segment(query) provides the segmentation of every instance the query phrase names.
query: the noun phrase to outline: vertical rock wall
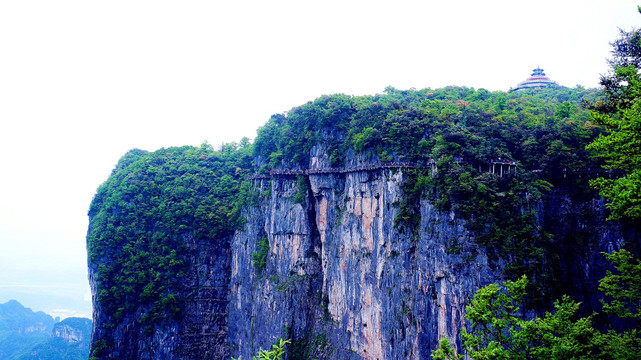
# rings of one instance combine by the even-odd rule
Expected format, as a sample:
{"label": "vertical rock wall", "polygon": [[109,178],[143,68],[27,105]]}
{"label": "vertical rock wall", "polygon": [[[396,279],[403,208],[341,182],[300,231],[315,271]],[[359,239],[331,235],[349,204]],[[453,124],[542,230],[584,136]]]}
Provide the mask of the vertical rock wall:
{"label": "vertical rock wall", "polygon": [[[143,311],[128,315],[112,330],[115,346],[108,355],[120,359],[227,359],[231,356],[249,360],[260,349],[267,349],[279,338],[292,339],[287,351],[290,359],[428,359],[442,336],[460,342],[460,331],[464,323],[464,309],[478,288],[501,279],[501,262],[489,265],[484,249],[478,247],[462,220],[449,213],[438,212],[426,199],[420,203],[420,222],[417,231],[393,226],[402,194],[403,172],[397,169],[309,175],[303,178],[307,186],[301,187],[301,179],[293,175],[253,180],[260,195],[258,203],[245,210],[246,225],[228,241],[198,241],[187,235],[183,240],[189,250],[186,291],[180,294],[180,317],[148,332],[136,322]],[[597,280],[604,275],[606,264],[599,252],[619,249],[625,241],[640,245],[638,228],[606,222],[602,200],[577,203],[566,189],[560,188],[541,205],[539,219],[545,230],[553,234],[556,248],[555,270],[563,291],[588,305],[588,311],[598,308]],[[320,148],[315,148],[310,163],[310,169],[329,168],[328,155]],[[270,244],[263,269],[255,258],[262,240]],[[97,303],[93,323],[107,323],[111,314],[105,314]],[[350,156],[351,166],[364,165],[363,159]],[[95,268],[90,268],[92,289],[96,289]]]}
{"label": "vertical rock wall", "polygon": [[[290,351],[303,358],[380,359],[428,359],[439,337],[445,336],[456,339],[463,323],[464,306],[478,288],[501,277],[491,269],[460,220],[437,211],[427,202],[422,203],[420,228],[416,237],[409,231],[401,232],[393,226],[402,192],[403,173],[395,169],[334,174],[309,175],[309,189],[304,204],[292,202],[298,190],[295,177],[256,181],[262,195],[260,206],[249,210],[245,230],[237,234],[232,242],[232,262],[228,341],[233,347],[230,354],[248,359],[260,348],[266,349],[279,337],[293,339]],[[260,275],[252,264],[252,253],[256,252],[258,239],[268,238],[270,246],[266,268]],[[323,157],[312,157],[312,168],[323,166]],[[447,253],[454,243],[458,247],[456,253]]]}
{"label": "vertical rock wall", "polygon": [[[437,210],[427,199],[420,203],[420,229],[414,234],[406,229],[394,227],[398,203],[402,198],[403,172],[398,170],[350,171],[344,174],[315,174],[308,177],[308,190],[304,203],[298,204],[292,202],[298,190],[296,177],[280,177],[255,182],[262,194],[260,205],[248,210],[245,230],[237,233],[232,244],[232,263],[228,342],[233,346],[230,354],[248,359],[260,349],[266,349],[279,337],[292,339],[290,359],[428,359],[442,336],[460,342],[460,331],[464,324],[465,307],[478,288],[502,280],[502,260],[490,265],[484,249],[477,246],[462,220]],[[555,257],[547,260],[557,280],[555,298],[565,292],[587,305],[586,312],[599,309],[597,285],[607,265],[600,251],[609,252],[621,248],[624,242],[640,244],[639,234],[634,226],[606,221],[603,200],[571,196],[572,190],[561,185],[540,206],[539,222],[544,229],[554,235]],[[259,275],[251,262],[260,238],[268,238],[270,248],[265,270]],[[329,167],[326,155],[318,148],[313,151],[309,168],[318,169]],[[363,165],[362,159],[352,158],[352,166]]]}
{"label": "vertical rock wall", "polygon": [[229,350],[225,340],[227,335],[227,312],[230,258],[231,251],[228,242],[222,242],[205,240],[197,241],[191,236],[183,236],[183,241],[187,248],[189,256],[185,259],[188,264],[185,287],[187,291],[179,294],[180,313],[177,319],[167,319],[152,329],[146,329],[140,322],[146,309],[138,309],[137,313],[127,314],[112,330],[106,330],[95,325],[109,323],[112,315],[104,313],[96,300],[97,294],[96,268],[90,266],[89,273],[94,301],[94,327],[92,338],[103,338],[96,331],[111,331],[114,345],[100,358],[109,359],[225,359],[229,358]]}

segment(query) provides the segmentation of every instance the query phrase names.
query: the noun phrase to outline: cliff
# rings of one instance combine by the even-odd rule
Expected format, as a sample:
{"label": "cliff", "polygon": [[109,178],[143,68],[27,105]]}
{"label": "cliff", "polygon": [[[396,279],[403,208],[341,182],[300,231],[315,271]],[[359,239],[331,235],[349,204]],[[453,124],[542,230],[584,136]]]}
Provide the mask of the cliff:
{"label": "cliff", "polygon": [[527,272],[534,282],[527,310],[531,316],[550,308],[551,300],[564,292],[583,302],[585,313],[599,307],[596,282],[605,273],[606,263],[600,252],[626,247],[639,250],[638,225],[606,221],[605,203],[586,187],[589,173],[570,170],[594,165],[582,148],[597,133],[587,125],[587,113],[571,109],[566,90],[556,90],[548,99],[513,93],[508,101],[504,94],[453,88],[443,94],[426,91],[400,92],[365,99],[340,96],[321,99],[272,118],[255,141],[214,151],[209,146],[163,149],[150,153],[135,150],[126,154],[91,203],[88,239],[90,279],[95,307],[91,356],[102,359],[226,359],[232,356],[247,359],[282,337],[293,340],[287,351],[288,359],[428,359],[442,336],[459,342],[466,305],[479,287]]}
{"label": "cliff", "polygon": [[92,325],[90,319],[82,318],[67,318],[54,325],[52,335],[47,341],[37,345],[26,354],[18,358],[20,360],[76,360],[87,359],[89,354],[90,338]]}
{"label": "cliff", "polygon": [[[440,335],[456,338],[463,323],[464,306],[477,288],[500,278],[500,271],[491,269],[485,255],[473,256],[479,250],[463,223],[452,214],[438,211],[427,201],[422,202],[419,236],[400,232],[394,226],[398,203],[403,195],[400,187],[404,180],[403,172],[394,170],[352,171],[340,176],[329,174],[308,176],[309,189],[303,202],[299,204],[292,201],[297,191],[296,178],[288,177],[256,181],[260,191],[270,195],[261,199],[259,206],[249,210],[244,231],[237,233],[232,242],[231,297],[228,308],[230,325],[228,337],[232,354],[248,358],[260,348],[266,348],[278,337],[291,338],[294,342],[289,351],[297,354],[291,358],[362,359],[427,358]],[[262,274],[257,273],[250,260],[258,239],[267,236],[269,247],[266,267]],[[458,254],[448,254],[447,250],[453,241],[464,249]],[[312,157],[312,165],[323,167],[323,153]]]}
{"label": "cliff", "polygon": [[23,306],[14,299],[4,304],[0,304],[0,354],[0,358],[5,359],[30,360],[34,359],[51,360],[65,360],[88,359],[92,324],[91,320],[83,318],[69,318],[59,321],[42,312],[34,312],[30,309]]}
{"label": "cliff", "polygon": [[[248,209],[245,229],[235,235],[231,244],[232,252],[228,339],[232,355],[249,358],[259,350],[267,348],[279,337],[293,339],[289,352],[291,359],[428,359],[442,336],[458,340],[464,321],[465,308],[477,289],[490,283],[504,280],[505,260],[490,261],[485,249],[476,245],[474,233],[468,230],[464,221],[451,212],[438,211],[429,200],[420,200],[420,228],[415,235],[394,226],[399,204],[404,195],[401,186],[405,180],[403,170],[371,170],[332,174],[308,175],[309,187],[303,203],[292,202],[298,190],[296,177],[285,176],[269,180],[256,180],[256,185],[263,194],[259,206]],[[586,312],[599,309],[596,283],[605,273],[606,263],[600,252],[620,249],[625,242],[639,244],[639,235],[634,226],[605,221],[604,203],[600,198],[577,197],[560,185],[557,190],[538,205],[540,226],[550,231],[557,243],[548,268],[555,273],[556,289],[548,288],[547,300],[563,291],[584,303]],[[268,238],[269,248],[265,270],[259,273],[252,264],[252,255],[261,236]],[[314,149],[311,159],[311,168],[327,166],[327,154]],[[546,307],[548,303],[529,310],[535,313]],[[582,237],[583,242],[576,245],[575,237]]]}

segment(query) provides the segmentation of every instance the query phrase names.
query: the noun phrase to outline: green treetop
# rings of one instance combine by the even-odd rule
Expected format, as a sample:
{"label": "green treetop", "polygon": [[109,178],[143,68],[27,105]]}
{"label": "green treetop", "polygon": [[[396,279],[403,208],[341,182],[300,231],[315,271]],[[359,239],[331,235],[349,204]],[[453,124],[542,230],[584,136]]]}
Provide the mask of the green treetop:
{"label": "green treetop", "polygon": [[609,201],[608,207],[612,212],[609,219],[636,219],[641,218],[641,78],[639,74],[641,67],[641,34],[639,28],[628,31],[621,30],[621,37],[613,43],[613,58],[609,61],[612,68],[611,74],[602,77],[601,81],[604,97],[591,104],[592,111],[592,120],[606,129],[608,135],[600,136],[586,148],[593,151],[606,162],[604,168],[624,172],[624,177],[612,179],[602,177],[591,181],[591,185],[598,189],[603,197]]}

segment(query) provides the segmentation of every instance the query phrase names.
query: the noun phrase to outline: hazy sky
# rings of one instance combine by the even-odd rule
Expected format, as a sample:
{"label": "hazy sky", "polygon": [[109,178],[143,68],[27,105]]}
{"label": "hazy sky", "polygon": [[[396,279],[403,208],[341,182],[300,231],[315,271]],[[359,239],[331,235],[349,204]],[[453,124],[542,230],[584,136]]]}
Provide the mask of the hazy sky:
{"label": "hazy sky", "polygon": [[0,2],[0,235],[0,303],[14,298],[29,307],[62,316],[90,314],[86,268],[85,238],[88,206],[98,185],[106,179],[119,157],[132,147],[153,150],[161,147],[209,142],[215,146],[250,136],[271,116],[327,93],[375,94],[390,85],[400,89],[461,85],[492,90],[507,90],[526,78],[537,65],[561,85],[597,87],[600,74],[607,72],[608,43],[618,37],[617,27],[628,29],[641,23],[635,0],[452,1],[303,1],[110,1],[22,0]]}

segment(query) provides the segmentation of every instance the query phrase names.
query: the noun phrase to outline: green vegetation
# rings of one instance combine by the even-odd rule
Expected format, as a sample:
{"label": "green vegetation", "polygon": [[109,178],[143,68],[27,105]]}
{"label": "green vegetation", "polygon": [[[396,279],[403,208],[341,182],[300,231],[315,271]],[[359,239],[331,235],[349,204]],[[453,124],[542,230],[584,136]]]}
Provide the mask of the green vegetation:
{"label": "green vegetation", "polygon": [[614,265],[616,273],[609,271],[599,284],[599,290],[605,294],[606,299],[603,303],[603,311],[607,314],[626,319],[632,323],[631,329],[623,332],[618,332],[611,330],[597,337],[597,345],[601,347],[604,354],[610,354],[606,359],[637,359],[641,353],[641,263],[638,259],[634,260],[632,254],[626,250],[622,250],[605,255]]}
{"label": "green vegetation", "polygon": [[303,204],[306,198],[307,193],[309,189],[309,186],[307,182],[307,178],[306,177],[301,175],[297,175],[297,182],[296,180],[297,191],[292,201],[297,204]]}
{"label": "green vegetation", "polygon": [[[461,333],[467,355],[473,359],[608,359],[617,360],[638,359],[641,352],[641,263],[626,249],[603,255],[615,266],[616,274],[609,270],[601,281],[598,289],[604,293],[603,313],[578,318],[579,304],[566,296],[554,302],[554,313],[546,313],[544,317],[524,320],[522,305],[528,282],[525,276],[516,281],[506,281],[504,290],[494,283],[479,290],[466,310],[466,318],[471,325]],[[602,97],[589,103],[591,110],[591,121],[607,129],[608,135],[601,135],[586,147],[594,152],[604,161],[603,168],[623,173],[622,177],[609,178],[601,177],[590,182],[608,202],[607,206],[611,211],[609,219],[638,220],[641,216],[641,75],[641,30],[635,29],[628,32],[621,30],[621,37],[613,43],[612,72],[600,80],[604,88]],[[592,325],[595,317],[605,315],[627,320],[628,330],[618,330],[597,331]],[[445,360],[460,360],[462,356],[456,354],[448,340],[442,339],[439,349],[432,354],[432,359]]]}
{"label": "green vegetation", "polygon": [[[600,132],[582,103],[596,100],[596,90],[560,88],[508,93],[461,87],[449,87],[441,89],[399,90],[390,87],[382,94],[366,96],[328,95],[293,109],[286,114],[274,115],[266,125],[259,129],[253,152],[262,165],[261,171],[265,172],[273,168],[308,168],[310,149],[320,142],[327,146],[333,166],[342,167],[354,151],[374,162],[405,162],[413,164],[426,164],[432,159],[437,161],[437,173],[426,167],[404,170],[406,181],[401,185],[404,195],[397,205],[396,228],[417,238],[420,222],[420,201],[427,198],[441,211],[453,211],[466,221],[468,228],[477,234],[477,243],[488,248],[491,260],[504,259],[509,263],[506,272],[512,279],[522,274],[534,275],[548,259],[556,258],[550,234],[540,228],[537,213],[540,202],[553,187],[577,181],[572,175],[573,170],[597,169],[599,164],[585,148]],[[305,178],[299,176],[295,202],[303,201],[306,189]],[[500,159],[518,161],[518,166],[500,168],[491,162]],[[587,186],[579,182],[573,185],[579,194],[589,192]],[[537,283],[549,282],[548,274],[537,277]]]}
{"label": "green vegetation", "polygon": [[[311,150],[319,144],[326,148],[331,167],[343,167],[357,155],[374,164],[401,163],[413,165],[404,171],[403,195],[396,205],[395,229],[417,240],[421,224],[421,202],[427,200],[442,212],[450,212],[463,219],[479,245],[485,247],[491,261],[505,260],[506,288],[493,285],[480,289],[466,312],[469,325],[462,336],[468,355],[473,359],[632,359],[641,352],[639,336],[641,267],[625,249],[606,256],[618,273],[609,272],[599,285],[605,296],[604,313],[578,318],[579,303],[565,296],[554,303],[554,311],[532,320],[523,320],[523,300],[527,291],[545,297],[542,287],[553,285],[558,243],[540,224],[539,207],[554,187],[570,185],[575,197],[595,194],[573,175],[603,167],[621,178],[599,178],[589,183],[609,202],[610,219],[640,219],[641,211],[641,32],[621,31],[621,38],[613,44],[612,73],[602,78],[603,91],[561,87],[508,93],[452,86],[441,89],[399,90],[389,87],[381,94],[368,96],[326,95],[283,114],[274,115],[259,131],[253,146],[246,140],[214,151],[209,145],[163,149],[152,153],[132,149],[121,159],[108,180],[98,190],[88,213],[92,220],[87,239],[90,265],[96,274],[97,306],[106,319],[97,328],[92,350],[92,358],[100,358],[113,345],[112,330],[128,315],[136,314],[137,325],[149,333],[166,320],[180,316],[180,294],[187,274],[191,241],[227,242],[244,221],[240,210],[260,196],[271,197],[270,189],[256,195],[245,178],[257,168],[261,174],[274,169],[308,169]],[[291,357],[309,357],[313,351],[329,351],[325,336],[308,334],[290,346]],[[591,327],[595,316],[616,316],[637,325],[633,330],[600,332]],[[251,256],[252,264],[261,279],[266,268],[270,244],[267,236],[260,238]],[[297,174],[293,203],[304,204],[309,192],[309,178]],[[269,278],[277,291],[285,291],[303,278],[295,273],[284,279],[273,273]],[[472,261],[476,255],[451,238],[445,253]],[[270,350],[259,352],[257,359],[280,359],[289,340],[280,339]],[[433,359],[461,359],[445,338]],[[588,235],[570,238],[566,248],[582,245]],[[403,303],[401,314],[413,317],[409,307]],[[344,208],[337,208],[339,222]],[[372,257],[371,252],[363,252],[362,257]],[[391,250],[391,259],[400,255]],[[327,299],[320,302],[327,310]],[[585,220],[594,214],[584,213]]]}
{"label": "green vegetation", "polygon": [[431,356],[433,360],[463,360],[465,355],[457,354],[453,347],[447,338],[442,338],[439,344],[439,348],[437,350],[433,350]]}
{"label": "green vegetation", "polygon": [[[292,341],[288,340],[284,340],[280,337],[274,345],[273,343],[271,350],[260,350],[257,355],[253,357],[253,360],[281,360],[284,353],[284,347]],[[239,360],[236,359],[232,357],[232,360]]]}
{"label": "green vegetation", "polygon": [[[99,189],[89,211],[92,223],[88,236],[89,262],[96,270],[98,306],[109,318],[97,330],[92,355],[100,358],[101,351],[111,347],[110,331],[129,314],[140,313],[136,320],[142,328],[150,332],[164,321],[180,315],[180,294],[189,255],[188,240],[227,241],[243,223],[240,211],[243,205],[270,193],[254,194],[245,178],[258,166],[263,173],[275,168],[304,169],[308,167],[311,148],[321,143],[327,148],[332,166],[341,167],[357,153],[374,162],[403,162],[421,166],[405,170],[404,195],[397,205],[396,229],[417,236],[420,229],[420,203],[427,199],[441,211],[450,211],[463,218],[479,244],[487,247],[491,260],[504,259],[507,263],[506,272],[511,279],[521,274],[535,275],[538,282],[552,283],[553,274],[542,267],[555,261],[556,255],[551,236],[539,226],[537,209],[552,187],[572,182],[571,170],[595,167],[599,164],[585,148],[600,133],[581,103],[596,98],[595,90],[561,88],[508,93],[449,86],[443,89],[403,90],[387,88],[384,93],[370,96],[327,95],[280,115],[275,115],[259,131],[254,144],[227,145],[217,152],[209,146],[162,149],[152,153],[133,149],[123,157],[110,177]],[[263,237],[252,255],[252,263],[260,277],[266,266],[269,242]],[[308,177],[297,175],[297,192],[290,200],[295,203],[303,203],[309,191]],[[451,255],[474,259],[468,251],[453,243],[448,251]],[[518,166],[492,167],[498,158],[518,161]],[[436,173],[425,164],[436,160]],[[279,280],[277,289],[291,283]]]}
{"label": "green vegetation", "polygon": [[285,115],[274,115],[265,126],[259,129],[255,144],[255,154],[265,162],[263,170],[274,168],[308,168],[310,148],[322,141],[327,145],[336,165],[343,165],[347,153],[351,148],[362,154],[376,155],[382,161],[418,161],[445,156],[462,156],[470,162],[486,165],[492,159],[501,157],[519,160],[521,167],[528,170],[539,169],[552,173],[567,167],[580,167],[590,164],[588,154],[583,148],[596,133],[589,120],[589,113],[580,107],[582,101],[595,98],[594,90],[562,88],[512,93],[492,92],[461,87],[450,87],[442,89],[398,90],[390,87],[382,94],[366,96],[328,95],[293,109]]}
{"label": "green vegetation", "polygon": [[[577,316],[580,304],[565,296],[554,302],[554,312],[526,321],[522,307],[528,281],[525,276],[515,281],[506,281],[504,289],[495,284],[491,284],[479,290],[466,310],[465,317],[470,326],[463,330],[461,335],[467,355],[474,360],[497,359],[511,360],[516,359],[546,360],[563,359],[609,359],[618,360],[637,359],[641,351],[641,339],[639,332],[641,317],[641,262],[632,260],[632,255],[625,249],[605,256],[614,264],[617,274],[608,271],[607,275],[600,281],[600,288],[606,296],[603,309],[605,313],[632,320],[634,324],[630,330],[618,332],[614,330],[600,332],[594,329],[592,325],[595,315],[579,318]],[[461,355],[456,355],[448,339],[442,339],[438,350],[432,353],[432,358],[440,360],[458,360]]]}
{"label": "green vegetation", "polygon": [[325,333],[322,333],[314,335],[308,333],[301,338],[294,340],[288,349],[287,359],[297,360],[302,359],[331,359],[332,357],[333,349],[330,344]]}
{"label": "green vegetation", "polygon": [[639,29],[635,29],[628,32],[621,30],[621,37],[613,43],[613,58],[610,62],[612,69],[611,73],[607,76],[602,77],[601,83],[604,87],[604,96],[597,101],[591,104],[593,121],[607,129],[609,135],[601,136],[589,145],[588,149],[595,151],[605,162],[604,169],[622,172],[624,176],[613,179],[602,177],[590,182],[608,202],[607,206],[612,211],[609,219],[630,219],[641,218],[641,76],[639,72],[641,68],[641,33]]}
{"label": "green vegetation", "polygon": [[504,293],[499,286],[492,284],[478,291],[471,303],[466,309],[466,318],[471,324],[469,329],[464,329],[461,336],[464,342],[469,356],[474,359],[485,359],[490,357],[496,359],[579,359],[586,358],[592,353],[593,347],[591,340],[594,336],[594,330],[591,326],[591,317],[573,321],[580,305],[564,296],[562,300],[555,302],[555,313],[546,313],[544,317],[528,321],[523,319],[521,305],[525,294],[526,276],[516,281],[507,281]]}
{"label": "green vegetation", "polygon": [[609,270],[604,278],[600,280],[599,288],[610,300],[604,303],[604,312],[623,318],[641,320],[641,264],[638,259],[635,264],[632,254],[626,250],[620,250],[620,251],[605,255],[608,260],[615,265],[618,274],[614,274]]}
{"label": "green vegetation", "polygon": [[266,266],[267,258],[269,250],[269,242],[267,237],[265,235],[257,244],[257,250],[252,255],[252,263],[260,277],[262,273]]}
{"label": "green vegetation", "polygon": [[251,168],[251,148],[246,140],[241,145],[229,144],[216,151],[206,144],[198,148],[188,147],[161,149],[151,153],[139,150],[132,150],[123,156],[107,181],[100,186],[90,206],[91,225],[87,237],[89,265],[96,269],[97,301],[98,310],[110,317],[97,330],[92,349],[92,356],[101,358],[101,352],[112,344],[111,331],[126,315],[138,312],[136,320],[148,332],[165,320],[178,316],[180,309],[180,300],[177,295],[182,288],[190,250],[186,243],[193,241],[227,242],[244,221],[240,213],[241,207],[254,198],[246,178]]}
{"label": "green vegetation", "polygon": [[[89,346],[91,334],[91,320],[84,318],[67,318],[58,323],[49,315],[42,312],[34,312],[30,309],[23,306],[14,299],[4,304],[0,304],[0,359],[15,360],[33,360],[37,359],[48,360],[87,360],[89,353]],[[73,331],[78,337],[78,341],[69,342],[55,334],[69,333],[61,329]]]}

